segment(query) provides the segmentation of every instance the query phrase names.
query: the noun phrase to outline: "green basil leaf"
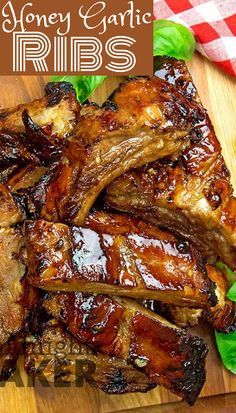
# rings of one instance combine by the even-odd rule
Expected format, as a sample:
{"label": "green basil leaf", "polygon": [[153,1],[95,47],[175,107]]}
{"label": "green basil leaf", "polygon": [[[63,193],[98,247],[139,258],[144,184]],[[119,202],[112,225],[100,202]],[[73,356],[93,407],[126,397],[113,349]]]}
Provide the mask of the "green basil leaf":
{"label": "green basil leaf", "polygon": [[235,281],[229,290],[227,294],[227,297],[232,301],[236,302],[236,283]]}
{"label": "green basil leaf", "polygon": [[235,332],[227,334],[215,332],[215,336],[218,349],[223,363],[225,367],[233,373],[236,374],[236,330]]}
{"label": "green basil leaf", "polygon": [[[223,363],[225,367],[233,373],[236,374],[236,331],[232,333],[227,334],[215,332],[216,343]],[[217,268],[226,272],[230,288],[226,296],[232,301],[236,302],[236,272],[232,271],[227,265],[221,262],[217,262],[216,265]]]}
{"label": "green basil leaf", "polygon": [[216,265],[217,268],[221,270],[225,270],[227,275],[229,286],[232,286],[236,281],[236,272],[232,271],[227,265],[221,262],[217,262]]}
{"label": "green basil leaf", "polygon": [[195,48],[195,40],[193,34],[184,26],[180,24],[167,20],[156,20],[154,23],[154,37],[153,54],[154,56],[161,55],[165,55],[179,59],[188,60],[192,58]]}
{"label": "green basil leaf", "polygon": [[81,104],[82,103],[93,93],[93,91],[108,77],[106,76],[53,76],[51,81],[58,82],[63,82],[61,81],[69,82],[72,84],[76,92],[77,98]]}

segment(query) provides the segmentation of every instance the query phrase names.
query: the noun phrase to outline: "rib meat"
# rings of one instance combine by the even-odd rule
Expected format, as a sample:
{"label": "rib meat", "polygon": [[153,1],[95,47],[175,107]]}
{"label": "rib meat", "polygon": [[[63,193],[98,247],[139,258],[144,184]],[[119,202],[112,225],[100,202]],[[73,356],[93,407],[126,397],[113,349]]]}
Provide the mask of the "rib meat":
{"label": "rib meat", "polygon": [[56,159],[60,156],[63,145],[65,141],[74,131],[80,109],[80,106],[76,99],[75,92],[71,85],[67,83],[49,83],[46,87],[46,97],[28,104],[22,105],[9,109],[0,110],[0,145],[1,149],[0,160],[0,190],[1,204],[0,211],[1,213],[0,226],[6,227],[17,223],[21,221],[25,218],[24,208],[25,198],[18,195],[10,193],[36,184],[46,171],[45,165],[51,164]]}
{"label": "rib meat", "polygon": [[23,208],[21,208],[20,202],[18,203],[16,198],[12,195],[9,189],[4,185],[0,184],[0,227],[8,227],[13,225],[21,221],[25,218],[25,214]]}
{"label": "rib meat", "polygon": [[217,270],[214,266],[210,265],[206,265],[208,275],[212,282],[214,282],[216,286],[216,293],[218,300],[217,305],[208,309],[203,311],[203,315],[213,326],[217,331],[228,332],[234,331],[236,327],[236,314],[235,303],[227,298],[228,287],[226,279],[221,271]]}
{"label": "rib meat", "polygon": [[216,293],[218,301],[215,306],[208,306],[208,309],[196,308],[182,307],[171,304],[165,304],[160,302],[156,302],[152,300],[145,300],[141,302],[145,307],[154,311],[163,316],[180,327],[185,327],[197,325],[201,318],[205,319],[213,326],[216,331],[226,333],[235,331],[236,327],[236,322],[235,303],[227,298],[228,285],[221,271],[217,270],[214,266],[206,265],[208,275],[212,282],[214,282],[216,286]]}
{"label": "rib meat", "polygon": [[[146,374],[136,369],[121,358],[111,357],[94,351],[86,345],[76,339],[70,334],[66,330],[63,324],[53,319],[41,325],[40,330],[35,336],[28,336],[25,354],[25,368],[27,373],[31,376],[40,376],[51,384],[57,381],[68,382],[79,382],[79,380],[86,381],[91,385],[99,388],[105,392],[111,394],[120,394],[128,392],[146,392],[156,386],[156,383],[152,381]],[[60,349],[63,343],[63,349]],[[87,368],[87,372],[83,371]]]}
{"label": "rib meat", "polygon": [[25,233],[29,271],[28,275],[34,286],[49,290],[61,290],[103,293],[140,298],[151,298],[179,305],[207,308],[217,303],[217,299],[214,293],[215,284],[208,278],[206,269],[199,253],[190,243],[179,240],[170,233],[162,231],[148,223],[123,215],[108,214],[97,211],[90,215],[85,223],[85,227],[68,226],[45,221],[25,221]]}
{"label": "rib meat", "polygon": [[25,131],[22,115],[24,111],[27,111],[34,123],[40,127],[43,127],[48,133],[49,129],[52,136],[56,136],[60,139],[67,137],[73,133],[76,123],[80,108],[78,101],[76,99],[75,92],[71,84],[64,82],[58,83],[50,83],[46,85],[46,96],[42,98],[26,104],[21,104],[13,108],[3,109],[0,110],[0,129],[6,129],[17,133]]}
{"label": "rib meat", "polygon": [[[214,259],[218,257],[232,268],[236,268],[236,201],[232,194],[232,189],[229,178],[229,173],[222,157],[220,144],[216,137],[213,126],[206,112],[204,118],[198,119],[189,134],[191,145],[185,149],[177,161],[170,158],[164,159],[126,173],[112,182],[108,189],[107,196],[107,205],[118,210],[133,213],[154,223],[169,229],[195,243],[205,256]],[[164,79],[168,82],[177,86],[179,91],[185,96],[189,103],[200,101],[187,68],[183,62],[166,58],[155,61],[157,66],[156,77]]]}
{"label": "rib meat", "polygon": [[49,313],[66,324],[69,331],[78,339],[90,346],[96,351],[100,351],[111,356],[119,357],[125,360],[150,376],[151,380],[175,393],[186,400],[190,404],[194,403],[200,392],[205,380],[205,360],[207,348],[201,339],[190,335],[148,310],[131,300],[100,295],[94,295],[78,293],[60,293],[49,294],[43,305]]}
{"label": "rib meat", "polygon": [[84,106],[81,111],[76,128],[74,139],[69,139],[66,143],[61,162],[53,166],[36,188],[32,196],[39,217],[49,220],[58,221],[62,220],[78,225],[82,224],[100,192],[114,179],[132,167],[137,167],[168,155],[177,154],[190,143],[186,137],[196,120],[205,116],[203,108],[195,102],[190,102],[174,87],[156,77],[133,79],[123,84],[114,95],[113,102],[107,102],[102,109],[94,105]]}
{"label": "rib meat", "polygon": [[7,179],[5,183],[5,184],[9,189],[10,191],[14,193],[18,191],[22,192],[22,190],[36,185],[45,173],[47,172],[48,168],[44,166],[35,164],[37,163],[32,163],[27,164],[16,169],[13,174],[10,175]]}
{"label": "rib meat", "polygon": [[0,130],[0,164],[1,170],[15,164],[19,165],[30,162],[37,161],[38,158],[29,152],[25,146],[23,137],[20,135],[8,130]]}
{"label": "rib meat", "polygon": [[27,147],[25,144],[25,139],[22,134],[17,134],[11,131],[7,130],[0,130],[0,183],[5,184],[10,177],[17,173],[18,169],[26,165],[31,164],[37,166],[39,160],[37,156],[28,151]]}
{"label": "rib meat", "polygon": [[[225,278],[223,277],[221,272],[211,265],[207,265],[207,271],[210,279],[215,283],[216,287],[216,294],[218,298],[218,302],[216,306],[210,307],[206,310],[204,309],[200,315],[205,319],[219,332],[229,333],[236,329],[236,324],[235,303],[228,299],[227,296],[228,286]],[[177,326],[181,324],[176,320],[181,318],[180,314],[183,313],[182,309],[177,307],[173,311],[173,307],[171,312],[173,316],[175,311],[176,316],[172,318],[173,322],[177,322]],[[189,318],[194,317],[194,309],[188,309],[187,314],[188,312],[187,323]]]}

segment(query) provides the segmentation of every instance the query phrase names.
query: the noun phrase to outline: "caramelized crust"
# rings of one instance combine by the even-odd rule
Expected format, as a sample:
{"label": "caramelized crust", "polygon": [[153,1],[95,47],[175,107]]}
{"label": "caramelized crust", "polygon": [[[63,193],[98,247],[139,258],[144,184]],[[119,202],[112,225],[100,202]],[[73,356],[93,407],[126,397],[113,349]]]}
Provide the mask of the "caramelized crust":
{"label": "caramelized crust", "polygon": [[[25,353],[25,368],[27,373],[31,376],[41,376],[49,382],[54,382],[59,381],[66,382],[77,381],[81,378],[94,387],[95,386],[107,393],[112,394],[121,394],[127,392],[145,392],[156,386],[156,383],[152,381],[146,374],[136,369],[124,359],[114,357],[110,357],[104,354],[93,351],[90,347],[75,339],[72,335],[67,332],[62,323],[55,320],[51,320],[43,325],[38,333],[26,339],[28,343]],[[81,376],[81,370],[85,367],[88,371]]]}
{"label": "caramelized crust", "polygon": [[[70,84],[61,82],[63,83],[53,83],[46,86],[46,97],[28,104],[9,109],[0,110],[0,145],[1,149],[0,160],[0,183],[7,185],[12,192],[35,185],[47,170],[43,165],[47,165],[59,157],[61,153],[61,149],[67,137],[71,135],[75,127],[80,109],[80,107],[76,99],[75,92]],[[1,207],[0,212],[1,217],[0,226],[4,227],[13,225],[23,220],[25,216],[21,207],[25,203],[25,199],[11,194],[7,188],[0,184]]]}
{"label": "caramelized crust", "polygon": [[50,129],[51,135],[55,135],[60,138],[64,138],[72,134],[75,126],[80,107],[76,98],[74,88],[68,83],[62,82],[60,83],[49,83],[46,87],[46,92],[47,96],[26,104],[22,104],[12,108],[0,110],[0,129],[8,129],[14,132],[24,132],[25,130],[22,119],[22,115],[25,110],[27,110],[30,116],[36,125],[42,127],[46,130]]}
{"label": "caramelized crust", "polygon": [[[227,168],[221,154],[221,147],[207,113],[205,113],[204,118],[199,118],[191,130],[189,136],[192,144],[185,149],[177,161],[168,158],[145,166],[141,168],[128,172],[113,182],[108,188],[107,201],[107,206],[123,211],[133,213],[158,225],[165,227],[195,243],[205,256],[214,259],[218,257],[234,269],[236,265],[236,200],[232,196],[232,189]],[[166,59],[157,58],[156,63],[157,67],[156,76],[176,85],[178,89],[192,104],[193,101],[200,102],[190,75],[184,63],[173,59]]]}
{"label": "caramelized crust", "polygon": [[147,223],[124,215],[108,214],[101,212],[95,212],[88,217],[85,223],[85,227],[69,227],[63,224],[57,224],[41,220],[37,221],[26,221],[25,226],[25,232],[29,269],[29,276],[34,286],[49,290],[61,290],[103,293],[140,298],[151,298],[180,305],[195,307],[206,307],[217,302],[214,292],[214,284],[209,279],[201,257],[192,245],[177,239],[172,234],[160,230]]}
{"label": "caramelized crust", "polygon": [[58,293],[49,294],[44,302],[44,306],[48,312],[66,324],[69,331],[78,339],[90,346],[97,351],[126,360],[137,368],[149,375],[152,380],[168,389],[183,398],[190,404],[194,403],[205,381],[205,360],[207,348],[201,339],[189,335],[185,332],[131,300],[100,295],[93,295],[78,293]]}
{"label": "caramelized crust", "polygon": [[229,300],[227,297],[228,286],[224,274],[211,265],[207,265],[206,267],[209,278],[216,284],[216,293],[218,300],[217,304],[214,307],[210,306],[206,309],[181,307],[171,304],[166,304],[149,300],[145,300],[141,302],[145,307],[150,309],[163,316],[180,327],[185,327],[197,325],[201,318],[205,319],[213,326],[216,331],[226,333],[235,331],[236,327],[236,316],[235,303]]}
{"label": "caramelized crust", "polygon": [[22,119],[25,127],[25,135],[26,133],[25,141],[25,145],[31,153],[38,157],[40,165],[49,166],[53,162],[60,158],[62,153],[62,149],[65,140],[61,136],[53,135],[52,132],[51,127],[41,127],[34,123],[30,116],[29,117],[28,111],[24,110],[22,115]]}
{"label": "caramelized crust", "polygon": [[38,209],[38,216],[47,220],[64,221],[79,225],[83,224],[90,209],[100,192],[114,179],[131,168],[137,167],[168,155],[177,154],[189,144],[186,136],[198,118],[204,119],[204,110],[195,102],[190,102],[172,86],[156,77],[144,78],[133,79],[123,84],[115,94],[113,103],[108,102],[103,108],[92,105],[83,107],[80,113],[75,133],[76,138],[68,141],[64,150],[62,160],[59,165],[55,166],[37,187],[32,199]]}
{"label": "caramelized crust", "polygon": [[28,162],[38,161],[38,157],[30,153],[27,149],[24,143],[24,138],[20,135],[8,130],[0,130],[0,166],[2,170],[11,166],[15,164],[21,165]]}
{"label": "caramelized crust", "polygon": [[41,166],[31,162],[31,163],[16,169],[13,174],[10,175],[7,180],[5,184],[10,190],[13,193],[23,189],[26,189],[35,185],[36,185],[46,172],[48,168],[44,167],[46,166]]}
{"label": "caramelized crust", "polygon": [[235,303],[227,298],[228,287],[226,279],[221,272],[211,265],[206,266],[209,278],[215,283],[216,287],[215,291],[218,299],[218,303],[216,306],[208,308],[207,310],[204,310],[203,315],[207,320],[217,331],[227,333],[234,331],[236,328],[236,314]]}

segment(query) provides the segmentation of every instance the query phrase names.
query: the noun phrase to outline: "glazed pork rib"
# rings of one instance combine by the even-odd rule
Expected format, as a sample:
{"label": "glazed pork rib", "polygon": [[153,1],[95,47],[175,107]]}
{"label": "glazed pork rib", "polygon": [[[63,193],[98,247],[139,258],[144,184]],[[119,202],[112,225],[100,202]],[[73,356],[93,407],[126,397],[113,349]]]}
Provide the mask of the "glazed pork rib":
{"label": "glazed pork rib", "polygon": [[59,140],[69,136],[73,133],[76,123],[80,108],[80,106],[76,98],[74,89],[73,89],[72,85],[66,82],[62,82],[58,83],[48,83],[45,88],[46,96],[42,98],[29,103],[19,105],[15,107],[0,110],[0,129],[6,129],[16,133],[20,133],[26,131],[22,117],[23,113],[26,111],[36,125],[43,128],[53,136],[57,136]]}
{"label": "glazed pork rib", "polygon": [[43,165],[47,165],[60,156],[61,149],[65,141],[74,131],[80,109],[80,106],[76,99],[75,92],[70,84],[64,82],[60,83],[49,83],[46,87],[46,97],[27,104],[8,109],[4,109],[0,110],[0,180],[1,184],[0,191],[1,206],[0,209],[0,226],[5,227],[16,224],[24,219],[25,215],[22,201],[25,200],[10,193],[36,184],[36,183],[47,170]]}
{"label": "glazed pork rib", "polygon": [[[50,384],[59,381],[66,382],[85,381],[109,394],[122,394],[128,392],[146,392],[156,386],[156,383],[149,378],[146,374],[136,369],[126,361],[120,358],[110,356],[101,353],[97,353],[85,344],[77,340],[70,334],[66,330],[64,325],[53,318],[40,326],[40,330],[35,335],[27,337],[27,343],[25,354],[25,368],[28,375],[33,376],[43,376]],[[89,371],[82,373],[83,367]],[[63,343],[63,350],[61,347]]]}
{"label": "glazed pork rib", "polygon": [[54,149],[54,154],[61,147],[66,139],[73,134],[77,121],[80,110],[80,106],[76,98],[75,92],[71,84],[64,82],[58,83],[48,83],[45,88],[46,96],[42,98],[29,103],[16,106],[12,108],[0,110],[0,146],[1,150],[0,159],[0,182],[5,183],[15,172],[18,168],[27,165],[33,165],[37,167],[48,160],[48,151]]}
{"label": "glazed pork rib", "polygon": [[28,276],[34,286],[49,290],[79,291],[101,293],[150,299],[154,299],[173,304],[201,308],[207,308],[217,304],[217,298],[214,292],[215,283],[210,280],[200,255],[194,247],[187,242],[183,242],[167,232],[162,231],[146,222],[124,215],[108,214],[98,210],[88,216],[84,227],[68,226],[40,220],[36,221],[26,221],[24,230],[27,250],[29,271]]}
{"label": "glazed pork rib", "polygon": [[0,183],[4,184],[10,176],[14,174],[18,168],[26,164],[38,164],[38,157],[33,154],[29,152],[24,142],[23,135],[15,133],[11,131],[2,129],[0,132]]}
{"label": "glazed pork rib", "polygon": [[212,282],[214,282],[216,286],[215,292],[217,297],[217,305],[210,307],[210,305],[207,309],[199,308],[192,308],[163,303],[152,300],[145,300],[141,301],[141,304],[167,319],[180,327],[184,328],[196,325],[202,318],[208,321],[213,326],[216,331],[226,333],[235,331],[236,327],[236,319],[235,304],[227,298],[228,286],[225,278],[221,271],[217,270],[214,266],[207,264],[206,267],[208,275]]}
{"label": "glazed pork rib", "polygon": [[[229,173],[222,157],[220,144],[216,137],[214,129],[206,112],[204,118],[197,120],[189,135],[191,143],[189,147],[185,149],[178,160],[167,158],[128,172],[112,182],[108,188],[106,201],[109,207],[134,214],[169,229],[195,243],[205,256],[214,259],[218,257],[232,268],[236,268],[236,201],[232,194],[232,189],[229,178]],[[200,102],[190,74],[184,62],[166,58],[158,58],[156,62],[157,69],[155,75],[177,86],[179,91],[191,102]]]}
{"label": "glazed pork rib", "polygon": [[194,307],[193,311],[185,310],[192,315],[196,308],[199,315],[204,315],[217,331],[234,331],[236,324],[234,303],[226,298],[228,288],[222,272],[209,265],[205,267],[200,255],[192,245],[177,239],[172,234],[160,230],[145,222],[127,216],[96,211],[87,218],[84,228],[74,227],[42,221],[26,222],[25,231],[29,265],[29,277],[33,285],[48,290],[53,290],[93,292],[150,299],[150,297],[172,305],[168,309],[178,306],[185,306]]}
{"label": "glazed pork rib", "polygon": [[205,359],[208,349],[201,339],[192,336],[139,305],[135,301],[118,297],[114,298],[108,296],[77,293],[49,293],[44,302],[44,306],[49,313],[66,324],[67,328],[76,338],[90,346],[95,350],[113,356],[122,358],[149,376],[151,380],[175,393],[184,399],[190,404],[194,403],[200,392],[205,380]]}
{"label": "glazed pork rib", "polygon": [[64,221],[78,225],[82,224],[100,192],[114,179],[132,167],[137,167],[168,155],[177,154],[190,143],[186,137],[196,120],[205,116],[203,108],[196,102],[190,102],[174,87],[156,77],[133,79],[123,84],[115,94],[116,98],[114,103],[107,102],[103,108],[93,105],[84,106],[81,111],[76,128],[74,139],[69,139],[65,146],[61,162],[54,165],[41,181],[32,195],[32,200],[36,208],[37,216],[50,221]]}

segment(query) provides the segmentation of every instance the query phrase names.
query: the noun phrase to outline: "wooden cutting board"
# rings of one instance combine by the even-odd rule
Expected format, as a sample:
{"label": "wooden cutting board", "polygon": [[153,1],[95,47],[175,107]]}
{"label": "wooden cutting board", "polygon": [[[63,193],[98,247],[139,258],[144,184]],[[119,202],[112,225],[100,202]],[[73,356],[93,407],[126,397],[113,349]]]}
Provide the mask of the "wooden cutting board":
{"label": "wooden cutting board", "polygon": [[[215,413],[236,412],[236,389],[236,377],[223,368],[216,350],[212,333],[208,325],[201,325],[196,332],[207,341],[210,347],[207,363],[207,380],[200,397],[210,397],[206,400],[201,398],[192,410],[184,403],[165,404],[180,400],[163,388],[157,388],[146,394],[132,394],[117,396],[109,396],[100,391],[85,385],[81,388],[44,388],[38,384],[34,387],[27,387],[27,377],[23,374],[22,360],[19,367],[25,387],[17,387],[14,382],[7,383],[4,387],[0,388],[0,413],[16,412],[23,413],[60,413],[64,411],[68,413],[83,413],[140,412],[175,412],[179,411],[183,412],[198,413],[202,410]],[[232,174],[232,182],[236,190],[236,82],[199,55],[196,54],[193,60],[189,65],[202,100],[209,113],[216,130],[217,135],[222,145],[224,158]],[[40,76],[36,77],[15,77],[5,76],[0,78],[0,107],[8,107],[43,96],[44,91],[44,85],[48,78]],[[111,78],[94,93],[93,97],[94,101],[101,102],[105,100],[118,84],[121,78]],[[220,396],[216,399],[216,395],[230,394],[227,398]],[[162,405],[161,411],[156,405]],[[17,372],[15,377],[20,376]]]}

